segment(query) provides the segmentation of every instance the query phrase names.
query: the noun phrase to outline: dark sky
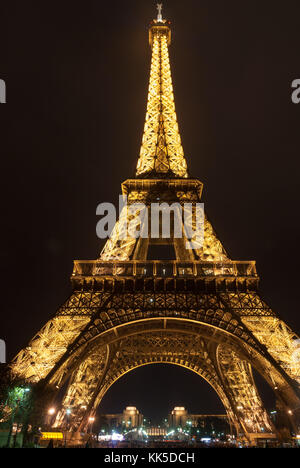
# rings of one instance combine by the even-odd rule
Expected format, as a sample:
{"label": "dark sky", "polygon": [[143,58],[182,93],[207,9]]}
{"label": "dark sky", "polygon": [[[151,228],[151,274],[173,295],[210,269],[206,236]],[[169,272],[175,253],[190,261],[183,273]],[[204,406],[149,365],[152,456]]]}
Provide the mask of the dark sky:
{"label": "dark sky", "polygon": [[[1,245],[1,338],[6,340],[10,359],[54,313],[70,292],[69,280],[73,259],[92,259],[98,256],[101,246],[96,236],[96,206],[103,201],[117,202],[122,180],[133,176],[143,130],[151,54],[148,44],[147,27],[155,12],[155,2],[137,0],[102,2],[98,0],[76,3],[69,1],[20,1],[2,2],[0,22],[0,77],[7,83],[7,104],[0,106],[0,132],[2,208]],[[299,139],[300,105],[291,103],[291,82],[300,76],[300,1],[218,0],[165,1],[165,15],[173,22],[173,42],[170,50],[177,111],[184,148],[191,174],[204,182],[204,203],[211,219],[232,259],[257,260],[263,298],[296,330],[300,331],[298,271],[300,259],[298,244],[300,230],[299,215]],[[196,376],[180,369],[169,369],[169,385],[176,389],[179,380],[184,381],[173,399],[197,411],[205,412],[205,400],[210,411],[220,408],[216,396],[209,397],[201,378],[196,392]],[[140,391],[133,372],[118,382],[106,398],[105,411],[121,410],[126,401],[133,400],[145,414],[150,413],[158,400]],[[156,388],[153,394],[164,394],[165,407],[171,401],[158,376],[166,373],[150,366],[134,372]],[[122,391],[122,402],[117,399]]]}

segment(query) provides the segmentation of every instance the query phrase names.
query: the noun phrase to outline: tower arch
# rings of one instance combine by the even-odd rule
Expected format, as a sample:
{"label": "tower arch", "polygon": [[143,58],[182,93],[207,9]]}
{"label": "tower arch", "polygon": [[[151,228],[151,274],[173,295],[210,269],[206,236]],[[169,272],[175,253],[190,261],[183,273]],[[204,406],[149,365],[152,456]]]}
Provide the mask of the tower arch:
{"label": "tower arch", "polygon": [[264,408],[253,378],[250,362],[256,364],[247,344],[239,339],[212,326],[176,319],[171,324],[166,320],[157,319],[149,323],[134,323],[119,327],[122,331],[122,336],[115,332],[110,341],[102,336],[97,337],[83,350],[81,355],[77,360],[77,367],[73,368],[71,377],[63,403],[63,408],[56,421],[56,427],[64,426],[65,413],[68,408],[72,409],[73,419],[72,426],[74,430],[84,430],[87,426],[89,417],[94,414],[103,397],[108,390],[118,379],[131,370],[144,365],[163,363],[179,365],[196,373],[207,381],[219,396],[226,410],[230,423],[235,427],[238,434],[244,433],[249,438],[259,435],[274,433],[274,429]]}

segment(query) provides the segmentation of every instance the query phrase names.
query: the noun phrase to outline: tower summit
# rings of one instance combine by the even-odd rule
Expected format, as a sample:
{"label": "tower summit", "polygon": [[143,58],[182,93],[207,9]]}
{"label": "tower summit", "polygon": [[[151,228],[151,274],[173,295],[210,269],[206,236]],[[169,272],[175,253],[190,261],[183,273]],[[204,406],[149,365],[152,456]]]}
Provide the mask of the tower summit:
{"label": "tower summit", "polygon": [[162,4],[158,4],[158,17],[150,23],[149,34],[149,40],[152,50],[152,54],[149,89],[148,94],[147,110],[140,154],[137,166],[136,176],[140,178],[188,178],[187,166],[183,150],[178,126],[174,100],[172,81],[168,48],[171,42],[171,35],[170,22],[162,18]]}
{"label": "tower summit", "polygon": [[157,4],[158,15],[157,18],[157,22],[163,22],[162,13],[162,4]]}

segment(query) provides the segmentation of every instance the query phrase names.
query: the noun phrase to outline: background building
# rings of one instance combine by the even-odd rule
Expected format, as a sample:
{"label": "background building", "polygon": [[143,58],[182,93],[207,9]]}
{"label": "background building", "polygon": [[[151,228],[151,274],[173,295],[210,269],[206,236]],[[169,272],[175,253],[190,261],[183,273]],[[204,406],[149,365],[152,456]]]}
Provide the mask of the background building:
{"label": "background building", "polygon": [[168,416],[168,423],[169,427],[173,429],[180,428],[185,428],[190,430],[194,433],[202,436],[221,437],[230,434],[231,430],[228,419],[227,415],[209,415],[193,414],[189,414],[185,407],[178,406],[174,408]]}
{"label": "background building", "polygon": [[176,406],[168,416],[169,427],[185,427],[188,419],[188,413],[185,407],[177,406]]}
{"label": "background building", "polygon": [[143,416],[136,407],[132,406],[128,406],[122,413],[116,414],[106,414],[100,416],[100,422],[101,428],[108,431],[119,428],[124,429],[130,429],[142,426],[143,424]]}
{"label": "background building", "polygon": [[154,426],[152,426],[148,428],[147,427],[146,432],[148,437],[156,439],[165,437],[167,433],[167,431],[166,427]]}

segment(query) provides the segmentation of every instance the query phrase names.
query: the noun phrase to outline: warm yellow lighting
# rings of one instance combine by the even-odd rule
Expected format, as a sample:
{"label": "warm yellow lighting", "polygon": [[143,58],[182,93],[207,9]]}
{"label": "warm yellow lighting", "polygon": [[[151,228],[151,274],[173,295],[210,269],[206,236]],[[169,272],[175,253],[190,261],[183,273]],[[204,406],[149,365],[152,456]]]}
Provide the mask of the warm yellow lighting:
{"label": "warm yellow lighting", "polygon": [[42,432],[42,435],[41,440],[48,440],[52,439],[59,440],[63,439],[63,433],[59,432]]}
{"label": "warm yellow lighting", "polygon": [[[123,182],[122,193],[127,196],[129,204],[145,203],[144,219],[141,216],[142,207],[133,216],[123,207],[119,219],[97,261],[75,261],[72,283],[75,285],[69,298],[10,364],[14,375],[30,385],[44,380],[50,388],[55,385],[58,390],[69,379],[62,404],[62,410],[56,420],[57,427],[77,430],[84,410],[88,411],[86,422],[92,432],[94,417],[88,418],[116,379],[141,365],[164,363],[179,365],[204,377],[221,398],[233,428],[240,434],[246,431],[242,423],[247,422],[246,430],[249,434],[270,433],[274,430],[254,383],[251,366],[260,363],[262,372],[270,377],[274,390],[281,389],[286,404],[285,414],[293,415],[300,404],[288,380],[300,383],[300,362],[296,353],[300,338],[269,307],[257,293],[258,278],[254,262],[234,262],[227,255],[212,226],[205,216],[203,243],[194,244],[194,248],[189,253],[179,239],[170,239],[178,260],[167,263],[147,260],[148,245],[152,243],[127,235],[129,222],[131,229],[141,227],[141,220],[145,219],[145,213],[149,204],[158,200],[170,206],[174,200],[191,207],[184,209],[186,227],[195,229],[194,204],[200,201],[203,185],[198,179],[189,179],[176,117],[168,49],[172,34],[167,22],[155,21],[150,29],[150,43],[153,50],[145,127],[136,178]],[[142,417],[135,407],[128,407],[124,416],[128,430],[140,423]],[[188,414],[184,407],[176,407],[171,414],[176,424],[181,416],[183,424]],[[50,407],[49,415],[58,413]],[[239,343],[245,343],[245,353]],[[84,355],[79,348],[85,346]]]}
{"label": "warm yellow lighting", "polygon": [[56,411],[57,410],[53,407],[49,409],[48,412],[49,415],[54,415]]}
{"label": "warm yellow lighting", "polygon": [[186,178],[188,177],[186,160],[185,159],[180,136],[175,108],[172,82],[168,50],[168,46],[170,31],[168,27],[159,27],[155,26],[151,32],[152,58],[146,119],[139,160],[137,166],[137,176],[146,176],[150,173],[164,174],[169,172],[174,174],[177,177]]}

